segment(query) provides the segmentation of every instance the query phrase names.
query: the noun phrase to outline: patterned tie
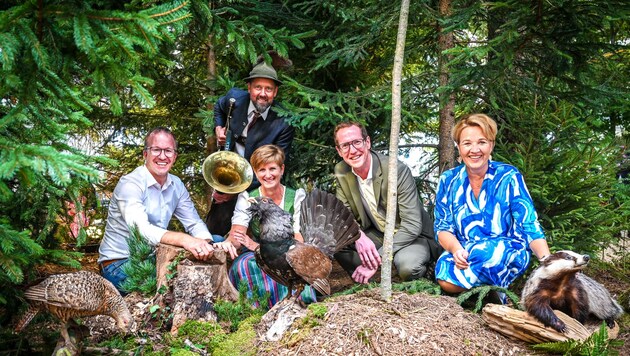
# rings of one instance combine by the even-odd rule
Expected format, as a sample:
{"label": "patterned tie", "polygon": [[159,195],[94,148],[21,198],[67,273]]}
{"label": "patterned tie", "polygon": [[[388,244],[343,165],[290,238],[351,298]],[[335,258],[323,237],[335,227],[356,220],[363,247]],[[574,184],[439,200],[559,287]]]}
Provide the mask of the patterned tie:
{"label": "patterned tie", "polygon": [[250,123],[248,124],[247,128],[248,136],[251,129],[255,124],[257,121],[262,115],[258,111],[254,111],[253,117]]}

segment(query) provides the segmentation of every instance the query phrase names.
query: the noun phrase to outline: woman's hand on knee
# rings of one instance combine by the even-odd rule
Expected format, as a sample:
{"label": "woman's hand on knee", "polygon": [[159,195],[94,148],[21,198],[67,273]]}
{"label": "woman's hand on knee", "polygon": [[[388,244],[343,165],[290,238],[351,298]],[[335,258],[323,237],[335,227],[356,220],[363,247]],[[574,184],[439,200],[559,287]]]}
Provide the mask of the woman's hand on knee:
{"label": "woman's hand on knee", "polygon": [[470,266],[467,260],[469,256],[468,252],[464,249],[463,248],[458,250],[453,253],[453,256],[456,268],[460,269],[466,269]]}

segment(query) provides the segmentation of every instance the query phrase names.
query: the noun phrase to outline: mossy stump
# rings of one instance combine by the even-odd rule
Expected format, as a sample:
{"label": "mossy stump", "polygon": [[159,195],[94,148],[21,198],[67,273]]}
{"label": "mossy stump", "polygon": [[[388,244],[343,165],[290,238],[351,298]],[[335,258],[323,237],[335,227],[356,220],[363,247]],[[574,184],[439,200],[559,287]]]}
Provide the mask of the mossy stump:
{"label": "mossy stump", "polygon": [[[157,249],[156,262],[158,292],[154,299],[156,304],[163,308],[170,307],[173,314],[171,333],[176,334],[179,327],[187,320],[207,321],[216,322],[217,318],[213,306],[218,298],[225,300],[238,301],[238,291],[231,285],[227,272],[227,254],[221,250],[215,250],[207,261],[198,260],[189,252],[180,247],[164,244],[160,244]],[[172,264],[175,260],[177,265],[174,277]]]}

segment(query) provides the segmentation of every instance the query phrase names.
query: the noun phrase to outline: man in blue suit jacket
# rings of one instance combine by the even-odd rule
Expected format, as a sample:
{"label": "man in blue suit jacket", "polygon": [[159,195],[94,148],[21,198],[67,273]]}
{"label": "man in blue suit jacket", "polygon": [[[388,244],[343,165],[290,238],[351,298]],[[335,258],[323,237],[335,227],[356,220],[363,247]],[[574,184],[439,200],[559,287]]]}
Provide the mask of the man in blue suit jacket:
{"label": "man in blue suit jacket", "polygon": [[[214,107],[215,132],[219,146],[226,146],[226,127],[231,99],[234,103],[232,109],[229,127],[231,134],[228,150],[236,152],[249,161],[252,154],[257,148],[267,144],[275,144],[284,150],[287,157],[296,131],[274,110],[278,105],[274,100],[282,83],[278,78],[276,70],[270,65],[262,61],[253,67],[248,77],[244,79],[247,83],[247,91],[237,88],[230,89],[226,95],[219,98]],[[223,194],[214,192],[212,208],[205,219],[211,234],[224,236],[229,230],[231,217],[234,209],[237,194]],[[248,190],[256,189],[260,184],[254,174],[254,179]]]}
{"label": "man in blue suit jacket", "polygon": [[[230,130],[232,135],[230,145],[227,149],[238,153],[249,161],[254,150],[265,144],[274,144],[280,147],[285,151],[285,155],[288,155],[294,136],[294,129],[281,117],[274,110],[277,104],[274,100],[278,92],[278,88],[282,83],[278,79],[274,68],[263,61],[256,65],[246,79],[248,91],[237,88],[233,88],[224,96],[220,98],[215,105],[214,110],[215,132],[219,145],[225,145],[226,139],[226,129],[227,117],[231,98],[235,99],[230,126]],[[260,115],[259,119],[253,120],[256,115]],[[249,189],[256,188],[252,185]]]}

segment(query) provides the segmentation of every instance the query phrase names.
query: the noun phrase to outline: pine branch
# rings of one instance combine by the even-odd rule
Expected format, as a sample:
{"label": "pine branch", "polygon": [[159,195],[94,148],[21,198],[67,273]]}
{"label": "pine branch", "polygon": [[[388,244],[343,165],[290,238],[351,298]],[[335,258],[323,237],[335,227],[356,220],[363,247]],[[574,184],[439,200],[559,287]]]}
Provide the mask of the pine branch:
{"label": "pine branch", "polygon": [[[22,283],[24,279],[24,269],[32,261],[43,255],[44,251],[42,247],[30,239],[27,231],[18,232],[9,228],[4,219],[0,220],[0,281],[16,284]],[[0,292],[0,295],[4,293]]]}
{"label": "pine branch", "polygon": [[519,305],[519,299],[517,295],[509,290],[501,287],[488,285],[485,285],[476,287],[462,293],[457,297],[456,302],[463,306],[472,306],[472,312],[477,313],[481,311],[485,303],[492,302],[499,303],[502,301],[496,300],[492,300],[500,297],[498,293],[505,293],[509,299],[513,302],[514,305]]}
{"label": "pine branch", "polygon": [[190,19],[192,16],[189,14],[187,14],[180,17],[172,19],[172,20],[160,23],[162,24],[160,25],[166,25],[181,22],[186,19]]}
{"label": "pine branch", "polygon": [[136,225],[130,228],[130,235],[127,241],[129,248],[129,257],[128,262],[123,266],[123,271],[128,277],[121,285],[122,289],[128,292],[137,291],[144,295],[148,295],[155,294],[157,290],[156,267],[156,263],[154,249],[147,240],[139,231]]}
{"label": "pine branch", "polygon": [[182,9],[186,8],[189,4],[189,2],[183,2],[182,4],[172,9],[168,10],[164,12],[153,14],[149,16],[153,18],[166,16],[168,15],[177,12]]}

